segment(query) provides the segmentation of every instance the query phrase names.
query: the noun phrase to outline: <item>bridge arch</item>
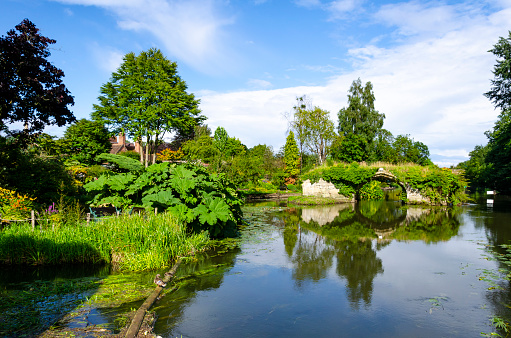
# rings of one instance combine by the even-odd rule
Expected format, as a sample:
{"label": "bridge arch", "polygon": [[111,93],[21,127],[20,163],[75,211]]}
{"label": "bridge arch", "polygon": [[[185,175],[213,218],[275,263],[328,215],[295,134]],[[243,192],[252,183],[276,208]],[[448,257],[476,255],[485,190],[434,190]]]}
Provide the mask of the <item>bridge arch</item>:
{"label": "bridge arch", "polygon": [[360,184],[356,189],[356,199],[358,200],[359,195],[358,197],[359,192],[363,185],[364,185],[370,181],[375,180],[377,180],[383,182],[387,182],[389,181],[397,184],[401,187],[402,191],[406,192],[408,196],[408,190],[405,184],[399,180],[396,176],[389,171],[382,168],[379,168],[377,172],[367,181]]}

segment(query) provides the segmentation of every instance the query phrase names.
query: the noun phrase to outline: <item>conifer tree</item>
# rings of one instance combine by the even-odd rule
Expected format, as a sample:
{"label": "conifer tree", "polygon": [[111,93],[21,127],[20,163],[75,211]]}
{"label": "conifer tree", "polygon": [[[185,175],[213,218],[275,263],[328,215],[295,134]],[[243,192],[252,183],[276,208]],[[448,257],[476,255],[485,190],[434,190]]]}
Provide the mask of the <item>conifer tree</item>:
{"label": "conifer tree", "polygon": [[287,137],[286,142],[284,149],[284,162],[285,166],[284,171],[288,178],[296,179],[296,178],[300,172],[300,160],[299,151],[295,139],[293,131],[290,131]]}

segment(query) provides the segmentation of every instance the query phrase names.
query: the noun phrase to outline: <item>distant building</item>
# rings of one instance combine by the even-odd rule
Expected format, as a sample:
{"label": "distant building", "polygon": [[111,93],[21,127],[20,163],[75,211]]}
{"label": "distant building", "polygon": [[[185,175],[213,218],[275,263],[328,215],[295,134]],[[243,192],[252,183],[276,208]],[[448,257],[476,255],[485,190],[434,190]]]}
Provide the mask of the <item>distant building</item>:
{"label": "distant building", "polygon": [[134,151],[138,153],[140,153],[141,149],[140,145],[138,142],[132,143],[126,143],[126,137],[124,134],[120,133],[117,137],[111,137],[109,140],[111,144],[111,147],[110,154],[118,154],[122,152],[129,151]]}

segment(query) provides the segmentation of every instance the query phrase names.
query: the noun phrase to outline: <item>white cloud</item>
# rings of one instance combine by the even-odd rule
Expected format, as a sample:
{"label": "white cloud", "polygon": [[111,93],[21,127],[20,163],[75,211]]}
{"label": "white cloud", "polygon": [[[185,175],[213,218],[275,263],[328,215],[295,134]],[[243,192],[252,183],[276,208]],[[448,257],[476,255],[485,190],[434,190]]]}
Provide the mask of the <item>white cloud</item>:
{"label": "white cloud", "polygon": [[[339,0],[337,1],[333,1],[327,4],[326,7],[333,17],[334,18],[340,18],[344,17],[345,14],[354,10],[357,6],[357,1],[355,0]],[[358,4],[360,4],[360,1],[358,1]]]}
{"label": "white cloud", "polygon": [[262,89],[267,89],[272,87],[272,83],[268,81],[260,79],[249,79],[248,81],[248,85],[253,88]]}
{"label": "white cloud", "polygon": [[[477,14],[472,17],[468,15],[458,16],[446,9],[429,7],[427,13],[437,13],[442,17],[458,21],[443,27],[447,30],[440,34],[435,30],[428,32],[419,24],[413,28],[411,22],[403,25],[409,31],[424,33],[420,39],[415,39],[394,48],[383,48],[367,46],[349,51],[356,70],[336,77],[324,86],[297,87],[275,90],[213,94],[202,97],[202,107],[205,114],[212,117],[207,121],[217,126],[221,125],[237,132],[241,141],[251,147],[263,140],[276,148],[285,143],[286,120],[280,116],[284,112],[290,112],[297,96],[308,94],[313,100],[313,104],[330,111],[332,119],[337,123],[336,112],[347,104],[347,92],[352,81],[360,77],[363,82],[371,81],[374,87],[376,108],[386,115],[384,127],[395,135],[406,134],[428,145],[433,159],[439,164],[450,165],[464,160],[475,145],[487,143],[483,132],[491,128],[498,114],[483,94],[489,88],[493,65],[495,60],[493,55],[487,52],[500,36],[507,33],[510,11],[503,10],[483,18]],[[458,12],[469,13],[469,9],[457,9]]]}
{"label": "white cloud", "polygon": [[116,49],[109,47],[101,46],[97,44],[94,44],[90,46],[92,53],[93,57],[99,68],[108,73],[112,73],[116,71],[123,61],[124,53]]}
{"label": "white cloud", "polygon": [[121,29],[148,32],[157,37],[171,54],[175,58],[203,72],[221,72],[234,67],[236,55],[229,47],[228,40],[224,27],[230,25],[235,21],[232,17],[224,17],[218,13],[218,2],[211,0],[66,0],[53,0],[68,4],[98,6],[113,12],[118,18],[118,24]]}
{"label": "white cloud", "polygon": [[301,7],[308,7],[306,8],[316,7],[321,5],[321,1],[319,0],[294,0],[295,4]]}

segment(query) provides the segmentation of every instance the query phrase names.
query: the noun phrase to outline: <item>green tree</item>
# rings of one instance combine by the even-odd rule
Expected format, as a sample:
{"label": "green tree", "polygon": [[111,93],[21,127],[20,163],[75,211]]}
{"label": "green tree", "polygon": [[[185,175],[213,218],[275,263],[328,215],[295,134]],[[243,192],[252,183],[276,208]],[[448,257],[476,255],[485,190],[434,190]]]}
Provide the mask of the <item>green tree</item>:
{"label": "green tree", "polygon": [[199,160],[205,163],[212,163],[218,155],[218,151],[213,143],[213,139],[211,136],[211,129],[206,126],[196,126],[194,133],[195,134],[194,138],[183,143],[182,150],[188,160]]}
{"label": "green tree", "polygon": [[226,130],[222,127],[217,127],[214,134],[214,142],[213,142],[215,146],[219,151],[221,155],[225,154],[226,149],[229,137],[229,136]]}
{"label": "green tree", "polygon": [[294,135],[293,131],[290,131],[287,137],[284,150],[284,171],[288,178],[295,179],[299,175],[300,171],[300,157]]}
{"label": "green tree", "polygon": [[369,151],[376,136],[382,127],[385,118],[384,114],[378,112],[375,108],[374,104],[375,98],[372,83],[368,81],[364,87],[360,79],[354,80],[349,90],[348,97],[348,107],[341,109],[338,113],[339,124],[338,129],[339,134],[346,137],[350,134],[354,134],[364,138],[369,149],[365,151],[368,156]]}
{"label": "green tree", "polygon": [[378,133],[373,143],[373,146],[371,150],[370,156],[372,161],[377,161],[386,162],[390,163],[395,162],[396,154],[394,147],[393,149],[394,138],[391,132],[387,130],[382,128]]}
{"label": "green tree", "polygon": [[105,127],[101,121],[93,121],[85,119],[80,119],[67,128],[63,137],[59,142],[64,153],[68,154],[70,158],[84,164],[91,165],[97,163],[96,156],[109,151],[111,147],[108,130]]}
{"label": "green tree", "polygon": [[503,192],[507,192],[511,191],[511,30],[507,38],[500,37],[499,40],[490,51],[498,58],[493,70],[494,78],[495,79],[491,80],[492,86],[491,90],[484,95],[489,98],[496,108],[500,108],[501,112],[492,130],[485,133],[488,138],[488,149],[485,160],[487,176],[479,180],[485,180],[490,187]]}
{"label": "green tree", "polygon": [[423,166],[431,164],[431,160],[429,158],[429,150],[427,146],[421,142],[415,141],[408,136],[410,135],[398,135],[395,139],[393,145],[394,150],[396,155],[394,163],[413,163],[418,164]]}
{"label": "green tree", "polygon": [[488,170],[488,164],[486,161],[487,154],[489,149],[488,145],[484,146],[480,145],[476,145],[474,150],[469,153],[469,160],[458,164],[457,168],[465,170],[465,176],[469,182],[470,189],[475,190],[484,188],[488,186],[487,178]]}
{"label": "green tree", "polygon": [[75,120],[73,113],[67,107],[74,104],[73,98],[63,83],[64,72],[51,64],[47,59],[50,55],[49,46],[56,43],[56,40],[50,39],[39,34],[39,29],[29,20],[25,19],[5,36],[0,36],[0,130],[7,130],[7,124],[18,122],[25,123],[25,135],[43,130],[46,125],[55,125],[62,126]]}
{"label": "green tree", "polygon": [[503,112],[511,108],[511,30],[508,33],[508,38],[499,37],[499,40],[489,52],[491,52],[498,58],[493,70],[494,78],[491,82],[492,86],[490,91],[486,92],[484,95],[489,98],[496,108],[500,108]]}
{"label": "green tree", "polygon": [[319,163],[321,164],[325,161],[330,145],[335,137],[334,125],[330,118],[330,113],[316,106],[312,108],[310,104],[303,104],[308,100],[303,96],[298,98],[297,99],[297,104],[294,108],[294,117],[291,123],[292,129],[299,131],[299,142],[307,147],[309,151],[317,155]]}
{"label": "green tree", "polygon": [[111,80],[101,87],[98,105],[94,105],[93,117],[105,120],[115,132],[123,131],[135,140],[141,141],[144,137],[146,141],[145,160],[141,152],[141,161],[147,166],[150,161],[149,156],[152,152],[152,160],[154,164],[156,157],[156,147],[161,143],[165,133],[176,132],[183,134],[191,133],[196,125],[201,123],[206,118],[201,115],[198,107],[199,101],[191,94],[187,93],[187,85],[177,73],[177,64],[168,60],[159,49],[152,49],[140,53],[137,57],[134,53],[125,54],[123,63],[112,75]]}
{"label": "green tree", "polygon": [[333,158],[337,160],[349,163],[354,162],[360,162],[364,160],[368,157],[367,152],[367,142],[365,138],[359,135],[353,134],[349,134],[346,136],[338,136],[334,142],[331,148],[331,153]]}

